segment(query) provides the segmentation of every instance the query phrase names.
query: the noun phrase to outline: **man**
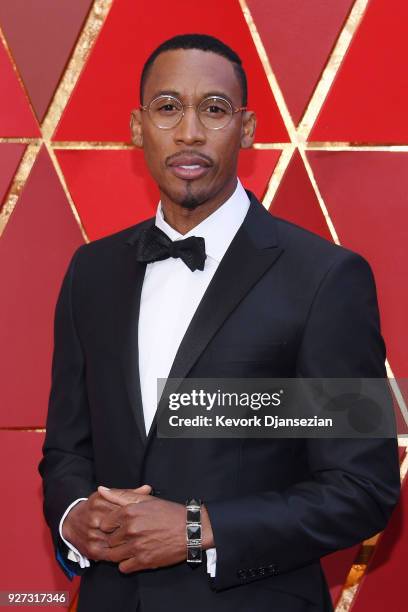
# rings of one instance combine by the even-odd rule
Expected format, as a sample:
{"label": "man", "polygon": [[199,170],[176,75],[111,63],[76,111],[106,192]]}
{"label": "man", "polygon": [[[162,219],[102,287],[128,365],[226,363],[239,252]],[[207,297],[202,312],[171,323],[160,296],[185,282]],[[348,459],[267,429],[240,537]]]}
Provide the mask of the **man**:
{"label": "man", "polygon": [[[44,481],[44,512],[53,536],[57,557],[67,575],[82,574],[78,612],[114,610],[150,612],[175,611],[315,612],[333,610],[319,559],[332,551],[355,544],[383,529],[399,496],[399,475],[396,439],[173,439],[157,437],[156,378],[347,377],[385,377],[385,349],[380,333],[375,287],[369,265],[359,256],[269,214],[250,192],[245,192],[237,177],[238,150],[253,145],[256,116],[246,108],[246,79],[239,57],[220,41],[206,35],[183,35],[166,41],[148,58],[141,79],[141,107],[131,113],[132,142],[144,150],[147,166],[161,191],[156,217],[76,250],[64,279],[56,309],[52,384],[43,459],[39,468]],[[202,543],[186,542],[186,499],[200,508],[190,511],[202,528]],[[202,554],[202,563],[188,557]]]}

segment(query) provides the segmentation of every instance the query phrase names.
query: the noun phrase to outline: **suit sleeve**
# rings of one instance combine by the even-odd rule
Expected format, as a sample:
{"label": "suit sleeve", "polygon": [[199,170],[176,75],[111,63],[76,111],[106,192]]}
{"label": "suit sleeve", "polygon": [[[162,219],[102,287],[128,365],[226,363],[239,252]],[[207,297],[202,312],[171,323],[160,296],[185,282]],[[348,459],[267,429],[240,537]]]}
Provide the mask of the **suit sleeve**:
{"label": "suit sleeve", "polygon": [[43,457],[38,468],[43,480],[44,514],[52,535],[56,556],[65,574],[71,579],[76,574],[82,574],[87,569],[80,569],[77,564],[67,559],[68,548],[59,535],[59,522],[67,507],[77,498],[87,498],[96,488],[94,473],[89,409],[86,386],[86,366],[82,347],[75,322],[74,296],[75,292],[75,268],[79,254],[87,245],[83,245],[75,251],[64,277],[56,305],[54,323],[54,347],[52,363],[51,382],[45,440],[43,446]]}
{"label": "suit sleeve", "polygon": [[[218,590],[259,579],[264,576],[287,572],[316,561],[328,553],[351,546],[383,530],[398,500],[400,489],[398,446],[396,438],[380,439],[319,439],[303,439],[310,477],[291,486],[284,491],[269,490],[234,499],[215,501],[206,504],[212,526],[217,554],[217,572],[214,587]],[[370,267],[362,257],[348,251],[342,251],[321,281],[307,317],[297,359],[297,376],[310,378],[337,377],[385,378],[385,347],[381,336],[375,284]]]}

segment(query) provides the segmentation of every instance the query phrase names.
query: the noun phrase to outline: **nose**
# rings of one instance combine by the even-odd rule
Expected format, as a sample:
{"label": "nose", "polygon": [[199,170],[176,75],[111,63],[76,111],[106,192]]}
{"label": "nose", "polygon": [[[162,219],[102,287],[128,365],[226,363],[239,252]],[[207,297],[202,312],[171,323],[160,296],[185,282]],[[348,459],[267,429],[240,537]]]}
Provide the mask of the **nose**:
{"label": "nose", "polygon": [[189,105],[185,107],[183,116],[180,121],[174,129],[174,136],[175,142],[183,143],[191,145],[191,144],[204,143],[206,138],[205,129],[198,117],[195,107]]}

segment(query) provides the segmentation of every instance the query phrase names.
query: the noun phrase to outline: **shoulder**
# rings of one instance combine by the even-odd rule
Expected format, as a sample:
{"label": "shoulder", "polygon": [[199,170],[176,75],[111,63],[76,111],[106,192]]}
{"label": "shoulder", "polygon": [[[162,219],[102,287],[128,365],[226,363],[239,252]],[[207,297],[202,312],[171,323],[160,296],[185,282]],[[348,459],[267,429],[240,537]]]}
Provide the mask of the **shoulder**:
{"label": "shoulder", "polygon": [[369,264],[361,255],[350,249],[335,243],[316,234],[296,224],[279,217],[267,210],[251,192],[247,191],[251,204],[247,220],[246,227],[258,245],[263,246],[276,246],[282,249],[282,255],[279,262],[287,268],[289,273],[293,273],[298,276],[303,272],[308,276],[315,274],[319,276],[337,264],[346,261],[356,262],[370,269]]}
{"label": "shoulder", "polygon": [[345,260],[365,261],[367,265],[369,265],[363,256],[355,251],[344,246],[333,242],[315,233],[283,219],[272,215],[276,225],[281,244],[287,249],[296,252],[307,260],[319,260],[327,262],[339,262]]}
{"label": "shoulder", "polygon": [[307,258],[311,257],[313,258],[320,257],[326,259],[336,259],[353,252],[349,249],[323,237],[313,232],[293,223],[269,213],[272,218],[275,226],[279,242],[285,250],[296,252]]}
{"label": "shoulder", "polygon": [[375,281],[371,266],[364,256],[355,251],[335,243],[292,223],[277,217],[273,216],[279,243],[284,250],[282,260],[285,264],[288,275],[293,271],[295,279],[299,280],[303,277],[308,284],[314,285],[316,289],[321,286],[334,284],[338,287],[349,287],[354,293],[364,289],[375,288]]}
{"label": "shoulder", "polygon": [[276,216],[264,207],[251,192],[247,192],[250,198],[251,204],[246,222],[246,227],[252,239],[260,248],[271,247],[279,247],[282,252],[278,260],[280,272],[283,282],[295,285],[302,292],[314,292],[321,284],[326,277],[330,277],[333,272],[340,275],[349,274],[354,278],[363,276],[372,283],[373,277],[370,265],[363,256],[352,250],[343,246],[339,245],[293,223]]}

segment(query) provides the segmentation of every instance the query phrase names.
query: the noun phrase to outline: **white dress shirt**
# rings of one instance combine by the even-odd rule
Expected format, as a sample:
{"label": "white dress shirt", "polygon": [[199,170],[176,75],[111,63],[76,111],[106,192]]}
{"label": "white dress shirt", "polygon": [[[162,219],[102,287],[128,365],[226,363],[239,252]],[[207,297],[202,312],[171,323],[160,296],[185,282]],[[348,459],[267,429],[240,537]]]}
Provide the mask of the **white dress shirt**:
{"label": "white dress shirt", "polygon": [[[203,271],[197,270],[192,272],[180,258],[171,258],[147,264],[142,288],[138,329],[139,367],[142,401],[146,433],[148,433],[156,411],[158,402],[157,378],[167,378],[181,341],[194,314],[221,260],[244,219],[250,204],[248,197],[238,178],[236,189],[230,198],[210,215],[186,234],[182,235],[168,224],[164,218],[160,201],[157,208],[155,224],[174,241],[192,236],[202,236],[205,241],[206,260]],[[60,535],[69,548],[68,558],[79,562],[81,567],[89,567],[89,560],[62,537],[62,523],[69,511],[81,499],[77,499],[67,509],[60,521]],[[208,573],[214,578],[216,566],[216,548],[211,548],[206,551]]]}

